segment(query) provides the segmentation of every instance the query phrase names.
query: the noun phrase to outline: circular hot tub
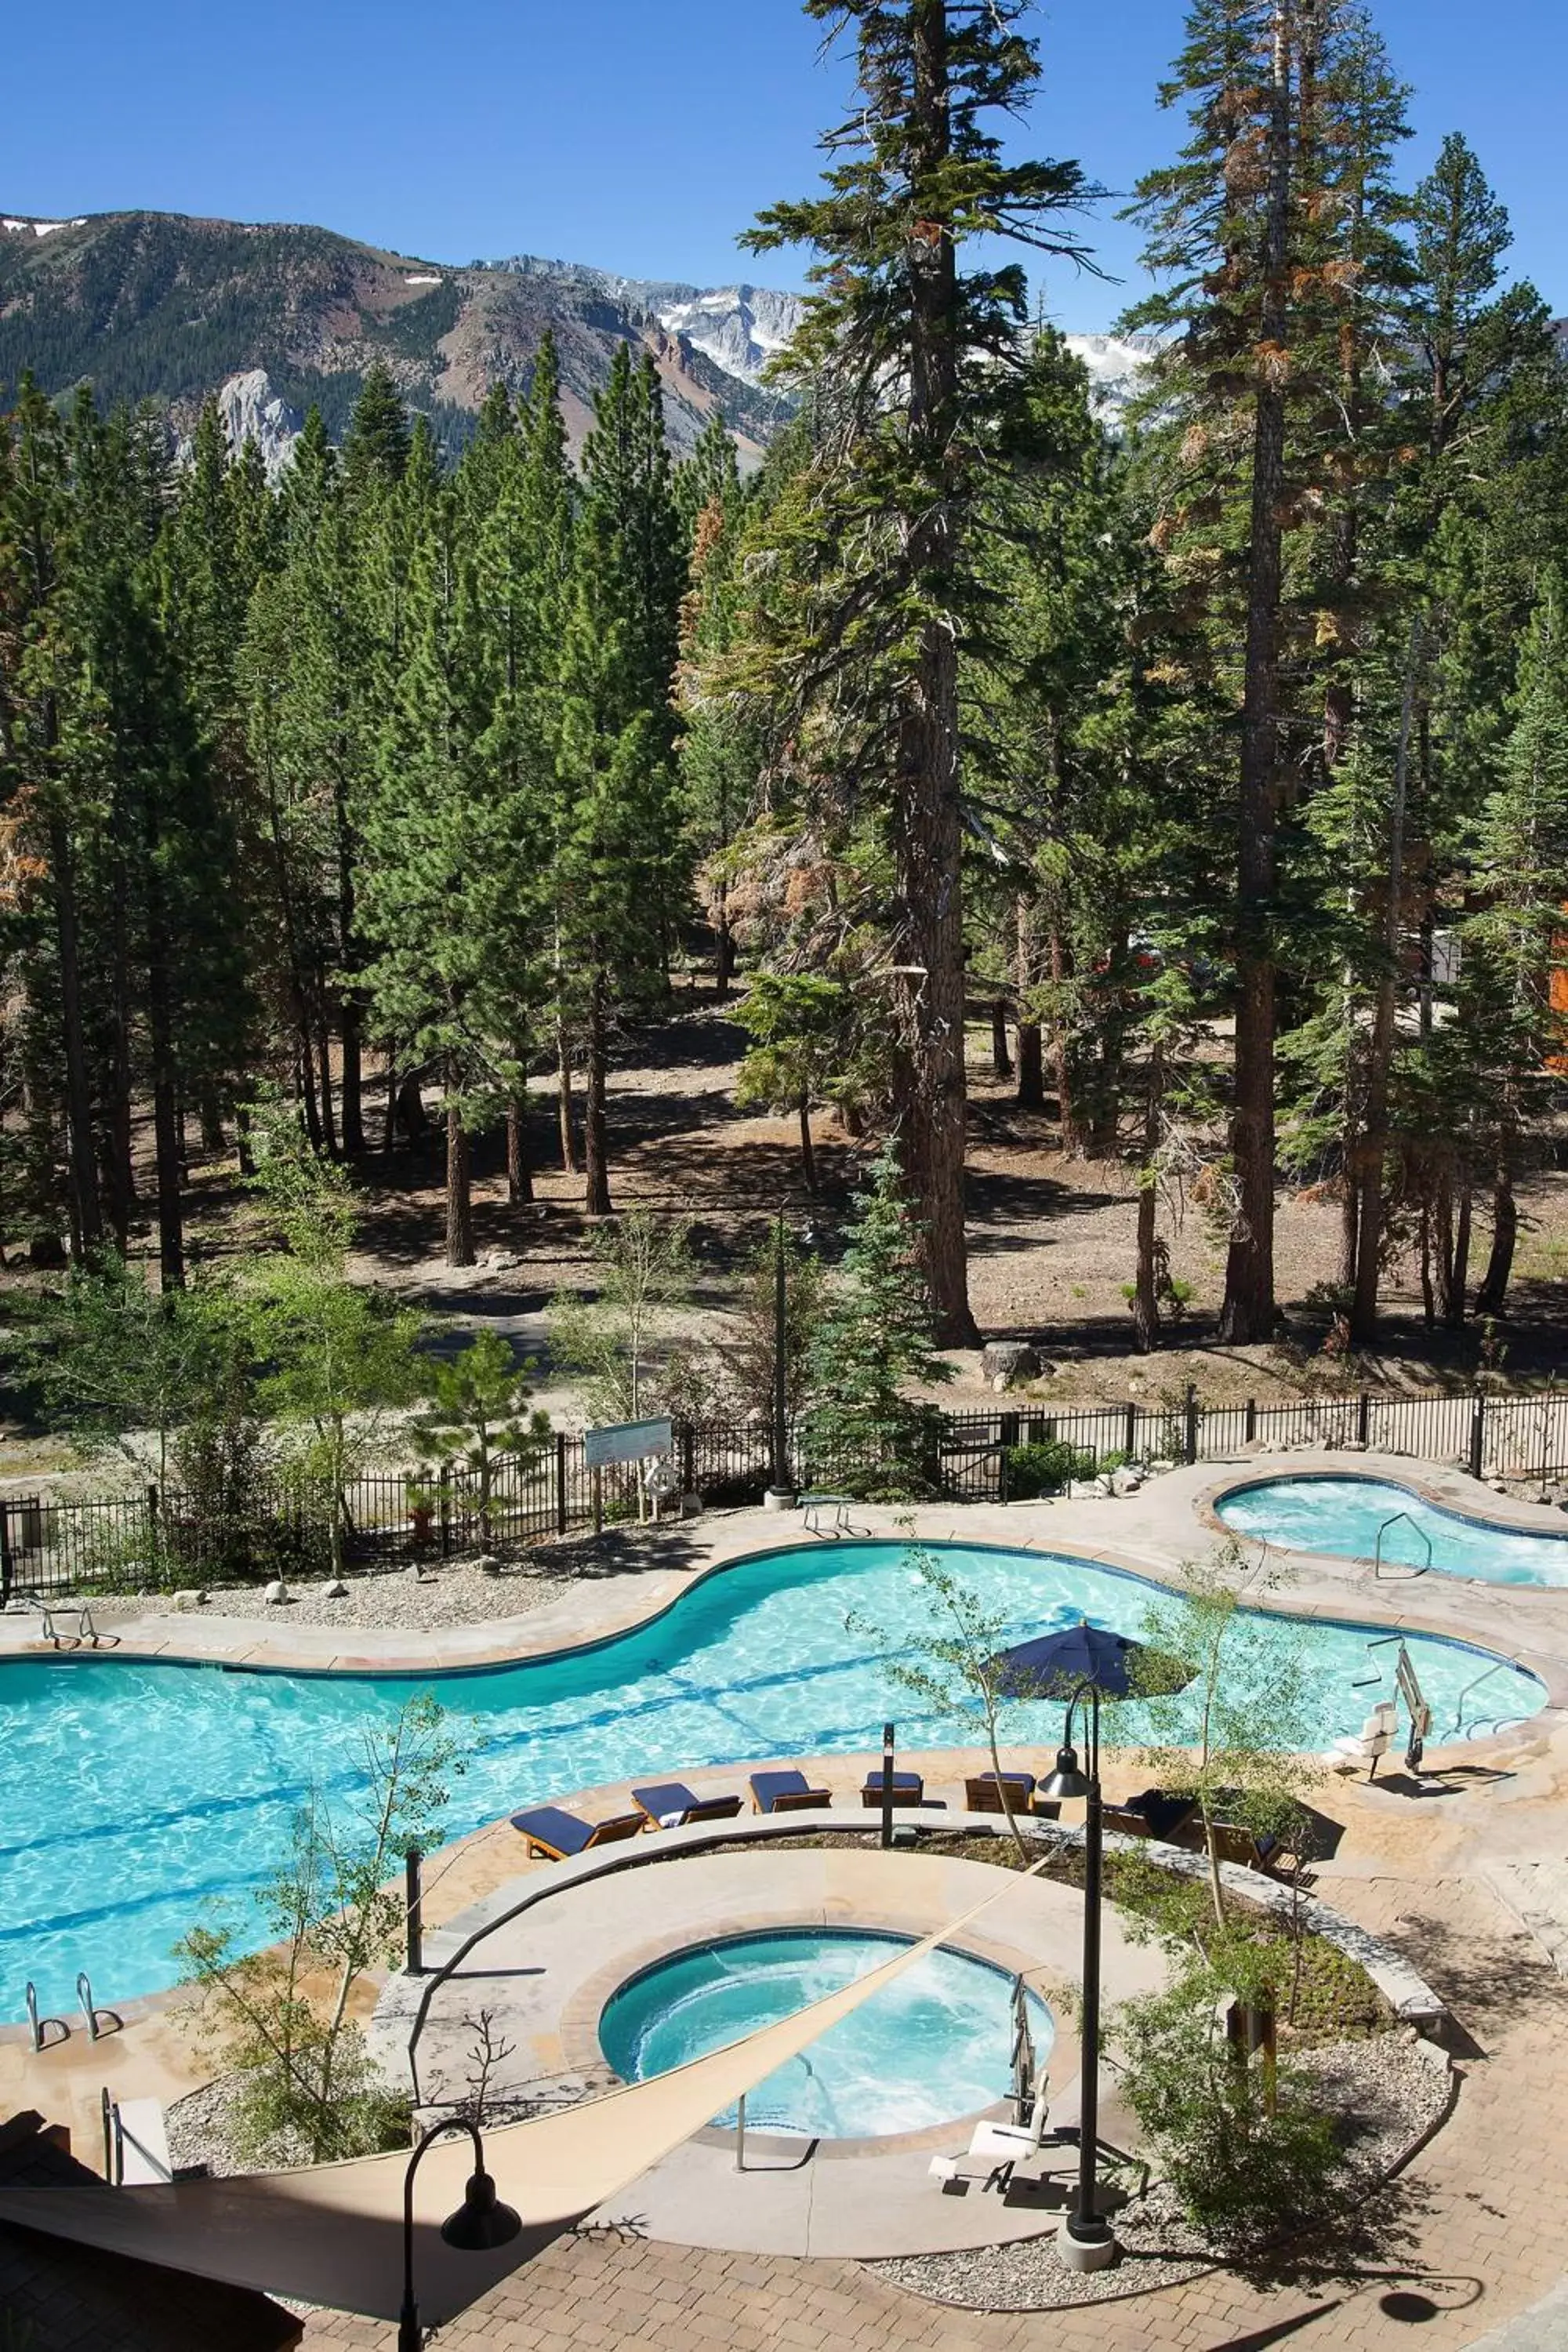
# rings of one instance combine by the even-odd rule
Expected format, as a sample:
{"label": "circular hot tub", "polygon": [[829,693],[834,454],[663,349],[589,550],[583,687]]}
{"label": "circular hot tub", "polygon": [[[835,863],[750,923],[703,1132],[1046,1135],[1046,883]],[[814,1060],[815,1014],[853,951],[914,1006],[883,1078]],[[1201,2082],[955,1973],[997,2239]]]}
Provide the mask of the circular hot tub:
{"label": "circular hot tub", "polygon": [[[748,2125],[827,2138],[859,2138],[920,2131],[984,2109],[1008,2094],[1013,2041],[1012,1978],[981,1958],[941,1948],[928,1954],[747,2095]],[[865,1929],[789,1928],[739,1935],[680,1950],[640,1971],[619,1987],[601,2011],[597,2033],[605,2060],[625,2081],[642,2081],[697,2059],[842,1988],[883,1963],[911,1937]],[[1055,2032],[1047,2004],[1026,1993],[1031,2032],[1042,2071]],[[732,2125],[733,2108],[711,2120]]]}

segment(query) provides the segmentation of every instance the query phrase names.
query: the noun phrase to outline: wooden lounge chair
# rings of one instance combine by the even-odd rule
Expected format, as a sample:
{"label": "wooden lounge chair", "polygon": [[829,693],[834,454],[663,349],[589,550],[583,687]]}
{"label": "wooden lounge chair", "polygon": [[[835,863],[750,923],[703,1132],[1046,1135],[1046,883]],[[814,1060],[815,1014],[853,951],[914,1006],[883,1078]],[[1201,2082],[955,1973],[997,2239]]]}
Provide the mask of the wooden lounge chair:
{"label": "wooden lounge chair", "polygon": [[683,1826],[689,1823],[733,1818],[740,1812],[742,1801],[739,1793],[702,1799],[683,1783],[672,1782],[633,1788],[632,1800],[654,1826]]}
{"label": "wooden lounge chair", "polygon": [[1213,1825],[1215,1850],[1219,1860],[1248,1866],[1270,1876],[1277,1875],[1281,1868],[1289,1869],[1297,1865],[1300,1858],[1287,1841],[1270,1832],[1254,1832],[1245,1826],[1216,1822]]}
{"label": "wooden lounge chair", "polygon": [[[1006,1772],[1000,1777],[993,1770],[967,1778],[964,1784],[966,1807],[970,1811],[1002,1814],[1009,1809],[1016,1815],[1027,1815],[1036,1785],[1034,1775],[1024,1772]],[[1004,1803],[1004,1785],[1008,1803]]]}
{"label": "wooden lounge chair", "polygon": [[1102,1809],[1102,1828],[1107,1832],[1139,1838],[1148,1838],[1152,1834],[1146,1816],[1136,1807],[1106,1805]]}
{"label": "wooden lounge chair", "polygon": [[758,1772],[749,1776],[753,1812],[761,1814],[831,1807],[831,1792],[826,1788],[813,1786],[803,1772],[794,1768]]}
{"label": "wooden lounge chair", "polygon": [[[925,1803],[923,1776],[909,1771],[895,1771],[891,1776],[891,1803],[896,1808],[918,1808]],[[861,1790],[863,1806],[869,1811],[879,1808],[883,1801],[883,1775],[879,1768],[868,1775]]]}
{"label": "wooden lounge chair", "polygon": [[1145,1834],[1164,1842],[1175,1841],[1189,1827],[1196,1811],[1195,1801],[1188,1796],[1170,1793],[1152,1786],[1128,1801],[1127,1810],[1140,1815],[1144,1824],[1142,1831],[1133,1833]]}
{"label": "wooden lounge chair", "polygon": [[529,1858],[563,1859],[640,1834],[647,1825],[647,1816],[640,1811],[616,1816],[592,1824],[559,1807],[545,1806],[511,1817],[512,1825],[524,1838]]}

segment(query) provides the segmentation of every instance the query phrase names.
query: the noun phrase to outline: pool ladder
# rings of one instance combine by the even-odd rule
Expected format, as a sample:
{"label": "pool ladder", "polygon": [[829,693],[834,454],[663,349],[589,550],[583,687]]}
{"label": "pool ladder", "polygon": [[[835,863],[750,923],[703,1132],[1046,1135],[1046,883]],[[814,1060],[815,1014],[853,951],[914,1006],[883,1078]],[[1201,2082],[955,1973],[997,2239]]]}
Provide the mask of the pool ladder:
{"label": "pool ladder", "polygon": [[[33,2052],[37,2054],[47,2048],[57,2047],[70,2038],[71,2028],[64,2018],[41,2016],[34,1980],[26,1980],[25,1999]],[[123,2021],[118,2011],[95,2004],[89,1975],[85,1970],[78,1972],[76,1988],[79,2001],[90,2041],[123,2030]]]}
{"label": "pool ladder", "polygon": [[1400,1563],[1405,1571],[1397,1580],[1409,1580],[1429,1570],[1432,1565],[1432,1545],[1430,1537],[1405,1510],[1401,1509],[1384,1519],[1378,1530],[1374,1556],[1374,1576],[1381,1580],[1386,1574],[1383,1559],[1384,1539],[1389,1529],[1403,1521],[1415,1532],[1426,1547],[1426,1559],[1420,1567],[1412,1567]]}

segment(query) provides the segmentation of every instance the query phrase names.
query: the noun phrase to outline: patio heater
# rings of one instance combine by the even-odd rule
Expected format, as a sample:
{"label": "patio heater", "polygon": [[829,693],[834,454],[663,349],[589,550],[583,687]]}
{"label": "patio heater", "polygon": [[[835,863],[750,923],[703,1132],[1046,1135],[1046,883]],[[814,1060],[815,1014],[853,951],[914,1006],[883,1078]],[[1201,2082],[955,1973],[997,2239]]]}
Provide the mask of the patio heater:
{"label": "patio heater", "polygon": [[453,2116],[440,2120],[427,2130],[416,2147],[405,2174],[404,2207],[404,2291],[398,2327],[397,2352],[422,2352],[425,2341],[414,2293],[414,2183],[421,2158],[435,2140],[452,2129],[466,2129],[473,2140],[476,2167],[467,2184],[462,2204],[440,2227],[443,2242],[461,2252],[485,2252],[508,2243],[519,2235],[522,2225],[518,2212],[499,2200],[493,2180],[484,2168],[482,2142],[478,2126],[470,2118]]}

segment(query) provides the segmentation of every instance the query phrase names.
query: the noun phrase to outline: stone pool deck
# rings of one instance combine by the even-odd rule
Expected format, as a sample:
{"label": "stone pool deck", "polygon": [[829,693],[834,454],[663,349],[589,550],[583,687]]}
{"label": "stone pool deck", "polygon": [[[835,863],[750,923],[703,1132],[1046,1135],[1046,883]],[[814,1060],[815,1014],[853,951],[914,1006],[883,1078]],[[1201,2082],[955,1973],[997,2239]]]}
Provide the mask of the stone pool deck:
{"label": "stone pool deck", "polygon": [[[1250,2348],[1294,2334],[1366,2352],[1408,2340],[1416,2296],[1423,2342],[1458,2351],[1513,2319],[1553,2286],[1565,2267],[1561,2216],[1568,2167],[1568,1989],[1552,1963],[1552,1920],[1568,1915],[1568,1590],[1485,1585],[1435,1575],[1380,1581],[1361,1563],[1312,1558],[1256,1599],[1291,1613],[1353,1618],[1479,1643],[1529,1667],[1547,1685],[1549,1709],[1501,1740],[1428,1756],[1431,1777],[1417,1784],[1393,1768],[1373,1786],[1331,1780],[1315,1800],[1344,1830],[1336,1855],[1316,1873],[1324,1897],[1406,1953],[1446,1997],[1468,2038],[1456,2116],[1411,2168],[1401,2240],[1370,2273],[1264,2294],[1228,2274],[1094,2310],[1005,2317],[934,2310],[842,2260],[690,2249],[597,2234],[565,2241],[442,2331],[444,2346],[563,2352],[623,2344],[675,2352],[828,2342],[972,2352]],[[290,1668],[426,1671],[542,1654],[623,1630],[666,1608],[698,1578],[755,1550],[802,1540],[798,1521],[739,1512],[671,1530],[670,1565],[591,1580],[529,1616],[431,1634],[290,1628],[281,1612],[248,1620],[149,1615],[118,1628],[118,1654]],[[1165,1580],[1215,1540],[1211,1505],[1225,1486],[1270,1473],[1368,1471],[1512,1528],[1563,1533],[1562,1516],[1480,1490],[1464,1475],[1395,1458],[1302,1451],[1175,1470],[1116,1500],[923,1508],[912,1516],[921,1538],[1068,1551]],[[175,2001],[129,2004],[124,2033],[33,2055],[16,2030],[0,2032],[0,2106],[34,2105],[73,2125],[79,2152],[92,2160],[100,2086],[171,2100],[205,2077]],[[510,1828],[490,1826],[432,1862],[428,1911],[435,1927],[519,1874],[518,1843]],[[310,2322],[307,2346],[391,2347],[391,2330],[325,2315]],[[38,1654],[37,1620],[0,1616],[0,1654]],[[957,1783],[976,1759],[955,1752],[921,1759],[933,1790]],[[856,1507],[853,1533],[897,1538],[904,1516]],[[858,1781],[857,1759],[830,1758],[825,1769],[837,1791]],[[1147,1775],[1112,1761],[1110,1793],[1125,1794]]]}

